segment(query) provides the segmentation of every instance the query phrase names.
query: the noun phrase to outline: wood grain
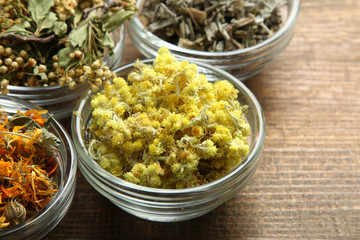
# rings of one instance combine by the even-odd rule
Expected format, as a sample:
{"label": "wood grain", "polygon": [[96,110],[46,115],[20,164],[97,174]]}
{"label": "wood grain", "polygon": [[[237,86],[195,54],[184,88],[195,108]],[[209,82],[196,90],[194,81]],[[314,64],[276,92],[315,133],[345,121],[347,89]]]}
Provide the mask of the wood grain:
{"label": "wood grain", "polygon": [[[286,50],[259,74],[245,83],[253,92],[261,103],[266,117],[267,135],[262,162],[253,180],[235,197],[207,215],[193,220],[177,223],[158,223],[146,221],[130,215],[116,207],[91,187],[79,172],[77,178],[76,194],[72,206],[60,224],[44,239],[270,239],[359,239],[360,233],[360,44],[360,2],[356,0],[303,0],[294,36]],[[131,40],[127,37],[124,63],[128,63],[137,58],[145,58],[131,45]]]}

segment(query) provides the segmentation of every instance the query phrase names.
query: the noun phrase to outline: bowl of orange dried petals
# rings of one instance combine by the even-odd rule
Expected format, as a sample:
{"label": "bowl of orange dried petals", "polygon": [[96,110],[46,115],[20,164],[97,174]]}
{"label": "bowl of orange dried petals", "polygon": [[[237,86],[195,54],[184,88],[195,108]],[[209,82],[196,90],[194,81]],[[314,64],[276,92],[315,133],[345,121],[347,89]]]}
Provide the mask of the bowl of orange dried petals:
{"label": "bowl of orange dried petals", "polygon": [[75,180],[77,164],[77,159],[71,139],[64,128],[45,110],[25,100],[19,98],[7,96],[0,96],[0,239],[40,239],[48,233],[58,224],[70,207],[75,191]]}

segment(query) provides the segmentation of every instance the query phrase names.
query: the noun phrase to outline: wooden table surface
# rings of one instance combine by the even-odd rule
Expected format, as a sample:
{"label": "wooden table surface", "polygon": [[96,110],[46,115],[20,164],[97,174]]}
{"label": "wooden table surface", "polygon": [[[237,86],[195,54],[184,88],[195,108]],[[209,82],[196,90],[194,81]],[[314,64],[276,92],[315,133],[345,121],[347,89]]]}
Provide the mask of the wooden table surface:
{"label": "wooden table surface", "polygon": [[[91,187],[78,171],[77,184],[74,200],[67,214],[54,230],[47,235],[45,239],[201,239],[262,239],[266,238],[283,239],[360,239],[360,0],[303,0],[293,39],[286,49],[259,74],[245,83],[257,97],[263,108],[266,119],[267,132],[262,161],[254,177],[248,185],[232,199],[213,211],[197,219],[176,223],[160,223],[143,220],[133,216],[118,208]],[[144,58],[133,46],[127,36],[124,63],[128,63],[138,58]],[[62,123],[69,127],[69,118]]]}

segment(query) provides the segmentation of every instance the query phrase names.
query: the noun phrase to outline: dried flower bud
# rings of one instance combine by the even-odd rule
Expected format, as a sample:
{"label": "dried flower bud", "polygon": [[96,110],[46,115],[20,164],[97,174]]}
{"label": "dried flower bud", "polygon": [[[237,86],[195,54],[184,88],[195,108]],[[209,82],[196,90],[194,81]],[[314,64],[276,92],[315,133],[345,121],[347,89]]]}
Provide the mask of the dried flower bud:
{"label": "dried flower bud", "polygon": [[16,70],[18,67],[18,63],[16,62],[12,62],[10,66],[12,70]]}
{"label": "dried flower bud", "polygon": [[77,88],[77,86],[76,82],[73,81],[69,83],[69,89],[73,90],[73,89]]}
{"label": "dried flower bud", "polygon": [[98,78],[97,77],[94,81],[95,85],[99,87],[102,85],[102,79]]}
{"label": "dried flower bud", "polygon": [[58,62],[58,56],[56,55],[55,54],[52,58],[52,59],[54,62]]}
{"label": "dried flower bud", "polygon": [[96,73],[97,77],[102,77],[104,74],[103,70],[101,69],[97,69]]}
{"label": "dried flower bud", "polygon": [[72,82],[73,82],[73,78],[69,76],[67,76],[66,79],[66,83],[68,84]]}
{"label": "dried flower bud", "polygon": [[20,65],[24,64],[22,63],[24,62],[22,57],[16,57],[15,61]]}
{"label": "dried flower bud", "polygon": [[28,65],[32,68],[34,68],[36,66],[37,62],[35,59],[31,58],[29,58],[28,61]]}
{"label": "dried flower bud", "polygon": [[3,64],[0,68],[0,73],[2,74],[6,74],[8,71],[8,67],[4,65]]}
{"label": "dried flower bud", "polygon": [[21,50],[19,54],[19,56],[23,58],[27,57],[28,54],[27,51],[23,50]]}
{"label": "dried flower bud", "polygon": [[16,225],[25,220],[26,214],[26,210],[24,206],[16,201],[12,199],[11,201],[6,204],[5,209],[5,215],[6,217],[11,223]]}
{"label": "dried flower bud", "polygon": [[102,62],[100,60],[96,60],[96,61],[92,63],[92,68],[94,69],[98,69],[102,66]]}
{"label": "dried flower bud", "polygon": [[80,76],[78,80],[78,83],[81,84],[85,83],[86,81],[86,77],[84,76]]}
{"label": "dried flower bud", "polygon": [[111,85],[111,82],[108,80],[104,80],[103,82],[103,86]]}
{"label": "dried flower bud", "polygon": [[54,72],[49,72],[48,74],[48,78],[52,80],[56,78],[56,73]]}
{"label": "dried flower bud", "polygon": [[63,77],[59,78],[58,82],[60,86],[64,86],[66,83],[66,79],[63,75]]}
{"label": "dried flower bud", "polygon": [[62,75],[65,73],[65,70],[62,68],[58,67],[59,68],[56,68],[55,72],[57,73],[55,74]]}
{"label": "dried flower bud", "polygon": [[55,69],[59,68],[59,66],[60,66],[58,62],[54,62],[53,65],[54,70]]}
{"label": "dried flower bud", "polygon": [[106,70],[104,73],[104,77],[107,79],[111,79],[112,76],[112,72],[110,70]]}
{"label": "dried flower bud", "polygon": [[41,64],[40,64],[38,68],[39,73],[43,73],[47,71],[47,67],[45,65]]}
{"label": "dried flower bud", "polygon": [[5,51],[4,47],[1,45],[0,46],[0,56],[4,55]]}
{"label": "dried flower bud", "polygon": [[68,72],[69,76],[71,77],[75,77],[75,70],[74,69],[70,69]]}
{"label": "dried flower bud", "polygon": [[12,62],[13,62],[12,59],[8,58],[6,58],[4,63],[5,63],[6,66],[11,66]]}
{"label": "dried flower bud", "polygon": [[99,88],[95,85],[90,85],[90,90],[93,92],[97,92]]}
{"label": "dried flower bud", "polygon": [[87,71],[91,71],[91,68],[88,66],[86,65],[82,67],[84,72]]}
{"label": "dried flower bud", "polygon": [[75,53],[73,52],[69,54],[69,57],[72,61],[75,57]]}
{"label": "dried flower bud", "polygon": [[6,47],[8,48],[5,48],[5,52],[4,52],[6,56],[8,56],[12,55],[13,52],[11,48],[10,47]]}
{"label": "dried flower bud", "polygon": [[78,68],[74,71],[76,71],[76,76],[82,76],[84,72],[82,68]]}
{"label": "dried flower bud", "polygon": [[9,93],[9,89],[7,88],[2,88],[1,91],[2,96],[3,95],[7,95]]}
{"label": "dried flower bud", "polygon": [[82,57],[82,52],[79,50],[78,50],[74,52],[76,58],[81,59]]}
{"label": "dried flower bud", "polygon": [[85,77],[86,77],[90,78],[92,75],[92,71],[90,70],[86,70],[84,73]]}
{"label": "dried flower bud", "polygon": [[5,88],[9,85],[9,81],[7,79],[3,79],[1,82],[1,88]]}

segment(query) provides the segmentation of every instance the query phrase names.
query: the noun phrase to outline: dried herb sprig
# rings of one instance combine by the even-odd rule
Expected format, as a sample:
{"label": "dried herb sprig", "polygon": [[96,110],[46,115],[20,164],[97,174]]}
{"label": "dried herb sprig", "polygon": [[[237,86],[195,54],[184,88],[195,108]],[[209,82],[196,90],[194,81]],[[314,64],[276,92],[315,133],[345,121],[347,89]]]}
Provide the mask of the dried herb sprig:
{"label": "dried herb sprig", "polygon": [[197,50],[215,52],[229,51],[253,46],[272,36],[280,27],[282,21],[279,12],[279,7],[284,4],[284,0],[221,0],[217,1],[205,0],[185,0],[181,1],[171,0],[159,0],[155,1],[145,0],[142,16],[144,17],[145,24],[149,30],[159,37],[165,40],[181,47]]}
{"label": "dried herb sprig", "polygon": [[[102,62],[105,50],[108,49],[109,54],[113,54],[114,43],[110,35],[112,31],[121,25],[124,21],[132,16],[136,10],[134,0],[116,0],[108,3],[100,0],[27,0],[2,0],[0,4],[0,71],[1,93],[8,94],[7,85],[28,86],[68,85],[71,90],[79,84],[89,82],[92,90],[96,90],[102,84],[106,84],[108,79],[114,75]],[[94,72],[89,73],[89,69]]]}

